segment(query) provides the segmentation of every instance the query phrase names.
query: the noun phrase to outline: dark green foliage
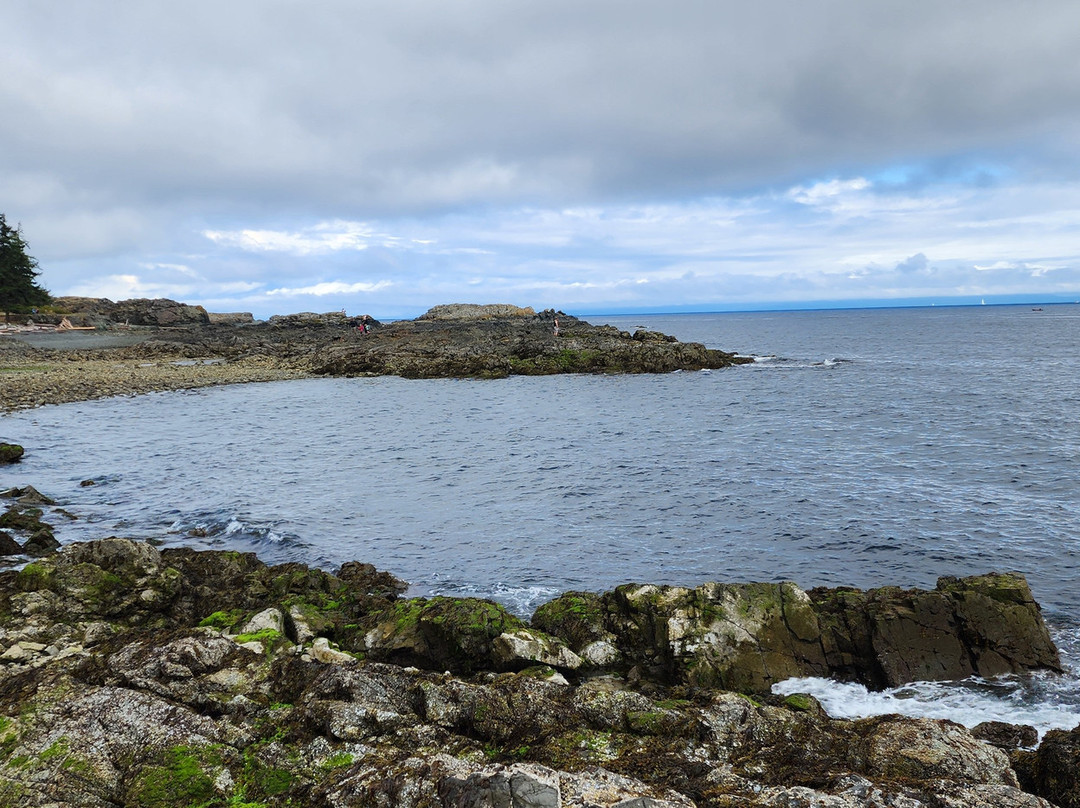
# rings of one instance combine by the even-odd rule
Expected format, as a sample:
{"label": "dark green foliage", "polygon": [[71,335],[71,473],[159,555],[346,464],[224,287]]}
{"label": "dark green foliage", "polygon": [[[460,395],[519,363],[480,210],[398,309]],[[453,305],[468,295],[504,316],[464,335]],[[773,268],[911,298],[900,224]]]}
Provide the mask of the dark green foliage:
{"label": "dark green foliage", "polygon": [[8,226],[4,214],[0,213],[0,311],[22,313],[35,306],[44,305],[50,301],[49,293],[35,282],[35,278],[39,274],[37,261],[27,253],[27,245],[22,236],[20,228]]}

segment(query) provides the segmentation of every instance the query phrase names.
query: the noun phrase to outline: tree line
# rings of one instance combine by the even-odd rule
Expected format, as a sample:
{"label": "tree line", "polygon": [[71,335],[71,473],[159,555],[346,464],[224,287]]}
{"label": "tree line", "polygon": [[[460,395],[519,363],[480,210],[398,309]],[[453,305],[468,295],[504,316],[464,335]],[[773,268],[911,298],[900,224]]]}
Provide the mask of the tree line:
{"label": "tree line", "polygon": [[6,314],[13,313],[23,314],[31,312],[35,307],[49,303],[51,298],[47,290],[36,282],[36,278],[40,274],[37,261],[28,252],[28,246],[22,235],[21,227],[9,225],[4,214],[0,212],[0,310]]}

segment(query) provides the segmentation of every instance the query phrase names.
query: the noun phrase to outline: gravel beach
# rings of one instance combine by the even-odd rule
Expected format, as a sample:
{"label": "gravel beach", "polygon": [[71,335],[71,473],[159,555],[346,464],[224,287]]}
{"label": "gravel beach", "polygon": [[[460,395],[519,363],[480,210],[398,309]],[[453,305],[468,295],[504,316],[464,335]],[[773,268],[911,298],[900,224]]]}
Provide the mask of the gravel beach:
{"label": "gravel beach", "polygon": [[146,356],[139,356],[139,344],[148,338],[146,334],[34,332],[25,334],[0,336],[0,411],[7,412],[39,406],[109,397],[240,383],[272,381],[308,377],[309,373],[280,358],[271,356],[252,356],[230,359],[212,356],[191,358],[178,353],[170,357],[157,350]]}

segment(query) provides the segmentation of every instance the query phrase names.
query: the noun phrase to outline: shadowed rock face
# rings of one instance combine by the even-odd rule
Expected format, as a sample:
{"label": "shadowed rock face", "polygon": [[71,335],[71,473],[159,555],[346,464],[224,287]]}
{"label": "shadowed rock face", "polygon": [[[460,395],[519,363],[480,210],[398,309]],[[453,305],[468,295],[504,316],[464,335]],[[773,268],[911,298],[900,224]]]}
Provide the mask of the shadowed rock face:
{"label": "shadowed rock face", "polygon": [[1013,753],[1013,760],[1021,782],[1026,789],[1045,797],[1061,808],[1080,808],[1080,724],[1070,731],[1055,730],[1048,733],[1037,751],[1022,751]]}

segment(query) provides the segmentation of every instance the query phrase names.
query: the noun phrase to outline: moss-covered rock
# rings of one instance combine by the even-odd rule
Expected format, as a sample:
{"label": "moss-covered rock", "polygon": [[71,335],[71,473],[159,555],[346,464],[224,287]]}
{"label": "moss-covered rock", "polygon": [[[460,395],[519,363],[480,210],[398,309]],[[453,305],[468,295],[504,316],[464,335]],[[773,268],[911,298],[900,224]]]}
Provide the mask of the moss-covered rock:
{"label": "moss-covered rock", "polygon": [[18,462],[24,455],[24,448],[20,445],[8,443],[0,442],[0,465]]}
{"label": "moss-covered rock", "polygon": [[985,677],[1037,668],[1061,669],[1060,659],[1028,584],[1021,575],[992,573],[964,578],[946,577],[938,580],[937,590],[950,599],[962,636],[970,638],[967,647],[974,673]]}
{"label": "moss-covered rock", "polygon": [[613,639],[613,635],[606,629],[604,622],[604,603],[597,593],[572,591],[563,594],[537,608],[530,621],[531,625],[550,635],[560,638],[575,652],[579,652],[591,643]]}
{"label": "moss-covered rock", "polygon": [[4,513],[0,515],[0,529],[5,529],[19,531],[31,534],[50,526],[41,519],[43,513],[41,508],[23,505],[19,503],[13,503],[6,508]]}
{"label": "moss-covered rock", "polygon": [[373,659],[384,660],[459,673],[494,668],[493,641],[505,632],[523,628],[523,622],[512,615],[502,606],[492,601],[473,598],[434,597],[430,599],[418,598],[398,601],[381,616],[377,624],[365,637],[364,649]]}

